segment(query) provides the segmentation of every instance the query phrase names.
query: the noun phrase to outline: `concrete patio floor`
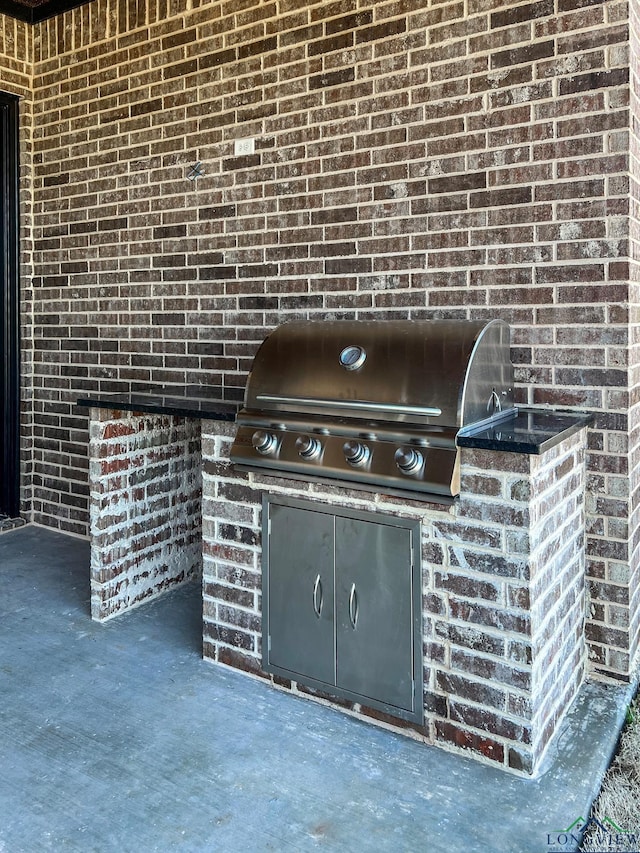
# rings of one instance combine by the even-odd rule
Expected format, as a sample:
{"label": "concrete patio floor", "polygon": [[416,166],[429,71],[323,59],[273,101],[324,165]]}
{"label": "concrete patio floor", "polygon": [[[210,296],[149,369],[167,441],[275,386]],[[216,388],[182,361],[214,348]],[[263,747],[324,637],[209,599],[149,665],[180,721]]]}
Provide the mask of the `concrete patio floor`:
{"label": "concrete patio floor", "polygon": [[612,755],[632,690],[627,686],[588,685],[582,691],[552,749],[545,772],[534,780],[526,780],[370,726],[315,703],[286,695],[246,676],[205,663],[200,657],[200,595],[194,583],[101,626],[89,618],[88,542],[30,525],[0,535],[0,853],[55,851],[142,853],[177,851],[350,851],[450,853],[531,853],[576,849],[576,843],[559,832],[588,811]]}

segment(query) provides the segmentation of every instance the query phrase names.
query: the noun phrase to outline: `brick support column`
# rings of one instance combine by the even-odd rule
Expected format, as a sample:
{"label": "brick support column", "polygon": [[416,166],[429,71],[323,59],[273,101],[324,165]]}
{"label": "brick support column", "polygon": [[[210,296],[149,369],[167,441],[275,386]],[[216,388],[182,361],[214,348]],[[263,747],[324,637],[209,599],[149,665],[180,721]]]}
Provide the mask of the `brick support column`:
{"label": "brick support column", "polygon": [[[449,625],[445,625],[441,614],[434,619],[435,632],[450,639],[446,653],[450,674],[438,673],[440,688],[458,685],[457,695],[447,695],[448,721],[435,723],[440,735],[463,745],[471,729],[502,735],[505,750],[504,761],[510,768],[534,773],[561,718],[572,702],[585,675],[585,549],[584,494],[586,429],[539,456],[467,450],[462,451],[462,486],[458,523],[447,530],[450,573],[446,583],[435,583]],[[470,579],[478,588],[475,594],[464,586]]]}
{"label": "brick support column", "polygon": [[168,588],[188,580],[201,572],[201,482],[200,421],[167,416],[92,409],[90,414],[91,608],[93,619],[103,621],[161,593]]}

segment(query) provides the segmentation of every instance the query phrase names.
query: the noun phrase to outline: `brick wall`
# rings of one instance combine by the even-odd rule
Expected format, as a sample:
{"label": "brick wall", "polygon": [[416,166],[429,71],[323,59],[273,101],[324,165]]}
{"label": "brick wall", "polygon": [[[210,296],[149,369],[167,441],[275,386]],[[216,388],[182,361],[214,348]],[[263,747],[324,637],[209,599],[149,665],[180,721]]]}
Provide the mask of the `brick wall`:
{"label": "brick wall", "polygon": [[[452,508],[343,488],[238,472],[227,462],[233,427],[203,421],[203,645],[205,658],[268,678],[261,670],[262,645],[261,507],[262,491],[304,497],[324,508],[328,504],[358,509],[373,508],[379,513],[418,519],[422,526],[422,585],[424,650],[424,726],[399,721],[377,711],[343,699],[337,703],[351,713],[395,727],[418,738],[454,749],[463,749],[517,772],[535,774],[553,734],[584,678],[586,658],[584,634],[585,604],[584,508],[585,430],[540,457],[466,450],[462,452],[462,499]],[[329,696],[299,683],[271,676],[277,686],[330,702]]]}
{"label": "brick wall", "polygon": [[628,584],[629,594],[629,612],[625,613],[623,608],[616,607],[612,615],[617,617],[617,625],[625,629],[628,621],[630,661],[634,659],[640,644],[640,399],[638,392],[640,385],[640,144],[640,129],[637,124],[640,113],[639,85],[640,81],[640,24],[637,7],[630,5],[630,98],[631,102],[630,139],[630,253],[629,316],[630,344],[629,349],[629,386],[630,390],[629,409],[629,494],[628,529],[624,528],[629,544],[629,565],[627,575],[623,574],[617,582],[623,586]]}
{"label": "brick wall", "polygon": [[[279,321],[298,316],[500,316],[513,325],[519,399],[530,403],[584,408],[598,413],[588,458],[588,537],[591,607],[589,637],[593,669],[600,674],[627,678],[640,627],[638,602],[628,596],[637,571],[637,418],[633,401],[637,355],[629,324],[636,300],[635,269],[629,270],[630,149],[628,4],[613,0],[591,5],[579,0],[515,4],[384,2],[288,3],[127,4],[98,0],[33,28],[33,302],[25,314],[28,361],[33,363],[34,400],[25,413],[25,429],[34,439],[33,453],[26,441],[25,486],[35,520],[75,532],[87,531],[87,415],[73,404],[79,392],[203,381],[238,399],[255,345]],[[255,153],[236,157],[234,142],[255,139]],[[194,163],[202,160],[205,176],[193,182],[186,176]]]}

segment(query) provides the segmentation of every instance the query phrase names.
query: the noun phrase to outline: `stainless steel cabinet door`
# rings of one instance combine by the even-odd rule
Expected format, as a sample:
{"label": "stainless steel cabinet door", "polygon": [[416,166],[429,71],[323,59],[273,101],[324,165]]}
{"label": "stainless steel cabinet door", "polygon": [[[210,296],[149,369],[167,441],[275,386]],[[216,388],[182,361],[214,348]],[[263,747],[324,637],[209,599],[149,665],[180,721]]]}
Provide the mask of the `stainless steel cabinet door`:
{"label": "stainless steel cabinet door", "polygon": [[334,598],[334,516],[270,503],[269,508],[270,531],[268,545],[268,570],[264,604],[268,615],[268,658],[269,664],[331,685],[335,683]]}
{"label": "stainless steel cabinet door", "polygon": [[404,528],[343,517],[336,517],[336,570],[337,686],[408,711],[413,711],[414,650],[413,633],[411,530]]}

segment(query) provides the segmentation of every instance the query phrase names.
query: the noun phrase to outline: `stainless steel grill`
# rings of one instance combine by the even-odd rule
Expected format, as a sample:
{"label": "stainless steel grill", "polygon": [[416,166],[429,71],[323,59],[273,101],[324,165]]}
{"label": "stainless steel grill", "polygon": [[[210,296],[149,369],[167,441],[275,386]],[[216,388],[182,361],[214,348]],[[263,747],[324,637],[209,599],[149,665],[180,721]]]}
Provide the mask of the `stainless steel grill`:
{"label": "stainless steel grill", "polygon": [[450,321],[304,321],[287,323],[279,327],[260,345],[246,387],[244,405],[237,418],[238,428],[230,460],[243,468],[299,478],[339,480],[377,491],[451,498],[459,493],[459,456],[455,440],[460,430],[506,417],[513,412],[513,371],[509,350],[509,327],[503,322]]}

